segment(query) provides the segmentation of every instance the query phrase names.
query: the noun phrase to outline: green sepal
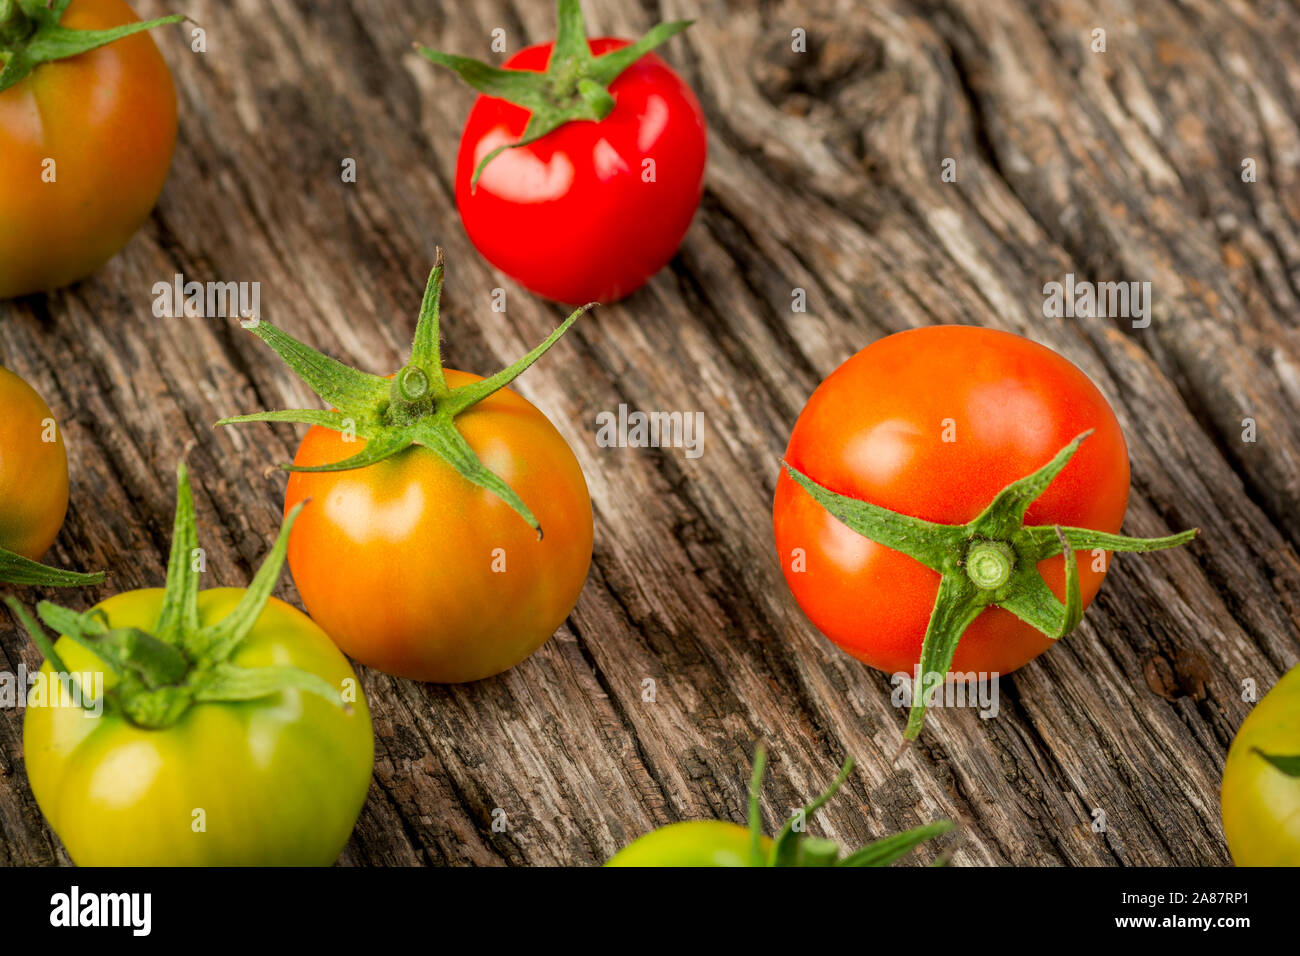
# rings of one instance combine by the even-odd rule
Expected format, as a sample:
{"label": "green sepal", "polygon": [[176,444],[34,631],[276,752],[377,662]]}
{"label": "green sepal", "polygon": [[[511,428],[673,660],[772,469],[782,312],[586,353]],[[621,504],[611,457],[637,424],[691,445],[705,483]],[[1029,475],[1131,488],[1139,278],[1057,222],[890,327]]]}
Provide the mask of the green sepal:
{"label": "green sepal", "polygon": [[[273,547],[235,607],[222,619],[201,627],[198,609],[199,573],[193,558],[197,543],[193,496],[186,465],[178,464],[176,514],[165,588],[158,617],[151,629],[111,628],[102,608],[79,613],[45,601],[38,606],[39,619],[91,653],[117,678],[105,697],[105,703],[143,729],[161,729],[175,725],[196,702],[236,702],[263,698],[282,691],[295,690],[316,694],[344,708],[341,690],[312,672],[285,666],[243,668],[229,662],[266,608],[285,561],[291,527],[307,502],[300,503],[288,515]],[[6,601],[56,672],[67,674],[67,667],[40,624],[12,597]]]}
{"label": "green sepal", "polygon": [[[804,833],[797,832],[794,827],[800,819],[806,825],[814,813],[835,794],[847,778],[853,767],[852,757],[846,759],[834,781],[825,791],[802,809],[799,814],[790,817],[774,841],[769,853],[767,865],[771,867],[798,865],[802,855],[801,845],[807,839]],[[814,857],[819,853],[814,850]]]}
{"label": "green sepal", "polygon": [[[1026,512],[1068,464],[1090,431],[1078,435],[1039,470],[1004,487],[974,520],[964,525],[944,525],[905,515],[829,490],[784,461],[788,475],[842,523],[866,538],[908,556],[941,575],[939,585],[921,649],[919,680],[914,680],[912,705],[904,733],[905,742],[916,739],[923,725],[928,693],[949,671],[962,635],[987,606],[1000,606],[1054,640],[1069,634],[1080,622],[1083,611],[1076,551],[1148,552],[1173,548],[1190,542],[1199,532],[1199,528],[1160,538],[1134,538],[1086,529],[1050,525],[1024,526]],[[1066,601],[1058,601],[1037,569],[1038,561],[1064,554]]]}
{"label": "green sepal", "polygon": [[838,861],[834,865],[844,867],[879,867],[888,866],[925,842],[952,830],[954,825],[951,821],[942,820],[916,827],[895,835],[876,841]]}
{"label": "green sepal", "polygon": [[1071,615],[1066,607],[1058,600],[1042,578],[1035,574],[1031,580],[1028,575],[1018,578],[1018,588],[1015,592],[1003,595],[997,604],[1053,640],[1066,636]]}
{"label": "green sepal", "polygon": [[445,408],[453,417],[462,413],[508,385],[529,368],[557,342],[581,316],[594,307],[598,303],[588,303],[573,312],[536,347],[507,367],[489,377],[451,389],[446,394]]}
{"label": "green sepal", "polygon": [[43,658],[51,663],[52,668],[58,673],[69,673],[60,656],[55,649],[54,643],[35,619],[19,601],[14,596],[5,596],[5,602],[36,645]]}
{"label": "green sepal", "polygon": [[31,637],[44,659],[50,663],[52,671],[56,674],[65,675],[74,688],[76,698],[84,704],[89,699],[76,674],[70,671],[55,648],[54,643],[38,622],[16,598],[9,596],[4,599],[11,611]]}
{"label": "green sepal", "polygon": [[907,554],[930,569],[943,573],[952,567],[952,553],[955,547],[966,540],[964,529],[930,522],[896,513],[862,500],[836,493],[820,485],[790,464],[782,462],[790,477],[838,520],[859,534],[875,542]]}
{"label": "green sepal", "polygon": [[287,557],[288,543],[292,527],[308,502],[304,501],[294,506],[284,520],[276,541],[236,606],[224,618],[197,631],[192,645],[197,656],[218,662],[226,662],[243,642],[268,604]]}
{"label": "green sepal", "polygon": [[636,42],[593,58],[589,76],[596,83],[607,86],[643,56],[693,25],[694,20],[680,20],[661,23],[655,26]]}
{"label": "green sepal", "polygon": [[1066,597],[1063,603],[1064,612],[1059,637],[1071,633],[1080,622],[1083,614],[1081,592],[1076,556],[1061,528],[1056,526],[1055,530],[1063,551],[1066,577]]}
{"label": "green sepal", "polygon": [[794,843],[795,849],[794,859],[791,865],[802,868],[835,866],[841,851],[840,846],[832,840],[805,836]]}
{"label": "green sepal", "polygon": [[0,547],[0,583],[47,587],[77,587],[101,584],[106,578],[105,572],[82,573],[53,568],[4,549]]}
{"label": "green sepal", "polygon": [[389,396],[390,384],[385,378],[358,371],[307,346],[268,322],[260,321],[250,329],[279,355],[317,396],[336,409],[358,408],[371,409],[383,402]]}
{"label": "green sepal", "polygon": [[60,22],[70,0],[61,0],[51,3],[40,0],[0,0],[0,59],[5,61],[0,73],[0,92],[7,90],[22,80],[41,64],[80,55],[138,33],[187,19],[184,15],[172,15],[102,30],[71,30],[61,26]]}
{"label": "green sepal", "polygon": [[136,628],[110,628],[102,612],[94,610],[84,613],[78,613],[49,602],[41,602],[37,608],[38,615],[44,623],[95,655],[121,680],[137,679],[143,687],[151,690],[177,683],[184,678],[189,668],[189,662],[180,649],[153,635]]}
{"label": "green sepal", "polygon": [[1191,529],[1168,536],[1157,538],[1135,538],[1080,528],[1053,526],[1027,526],[1022,529],[1026,538],[1034,547],[1038,561],[1062,553],[1063,549],[1061,538],[1073,549],[1079,551],[1099,550],[1134,553],[1160,551],[1190,543],[1199,533],[1199,529]]}
{"label": "green sepal", "polygon": [[194,699],[198,701],[227,702],[261,699],[287,690],[296,690],[314,694],[339,707],[343,707],[341,689],[332,685],[318,675],[294,667],[272,666],[245,668],[226,663],[216,666],[195,683]]}
{"label": "green sepal", "polygon": [[341,432],[348,428],[349,419],[337,411],[313,409],[292,409],[288,410],[264,412],[226,418],[217,422],[214,427],[235,424],[260,423],[281,423],[317,425]]}
{"label": "green sepal", "polygon": [[478,163],[470,183],[474,189],[486,166],[505,150],[532,143],[565,124],[576,121],[599,122],[607,117],[616,104],[607,87],[637,60],[691,25],[692,21],[675,21],[658,24],[639,40],[622,48],[594,57],[588,43],[579,0],[557,0],[557,36],[545,73],[497,68],[470,58],[439,52],[417,44],[418,52],[431,62],[455,71],[464,82],[485,95],[509,101],[531,112],[520,140],[495,148]]}
{"label": "green sepal", "polygon": [[354,470],[376,464],[406,449],[419,442],[419,432],[413,427],[405,428],[375,429],[366,440],[366,445],[354,455],[336,462],[314,466],[300,466],[292,464],[285,464],[280,466],[284,471],[307,473],[327,473]]}
{"label": "green sepal", "polygon": [[591,303],[572,312],[546,339],[515,362],[490,377],[453,388],[447,387],[440,346],[439,313],[444,274],[443,255],[440,248],[423,297],[409,363],[389,378],[360,372],[320,353],[264,321],[251,329],[323,400],[334,407],[332,411],[306,410],[268,411],[222,419],[217,426],[255,422],[289,422],[321,426],[342,432],[349,425],[367,444],[356,453],[338,461],[315,466],[281,465],[287,471],[317,473],[346,471],[375,465],[416,445],[431,450],[469,482],[501,498],[542,538],[542,529],[535,515],[509,485],[485,466],[461,434],[454,419],[515,380],[551,348],[578,319],[596,304]]}
{"label": "green sepal", "polygon": [[198,600],[200,573],[194,566],[194,557],[198,547],[194,503],[187,467],[182,460],[177,467],[177,494],[172,539],[162,605],[155,629],[160,640],[180,646],[184,636],[197,633],[199,625]]}
{"label": "green sepal", "polygon": [[942,820],[877,841],[840,859],[841,849],[834,841],[813,837],[794,829],[800,819],[806,825],[814,814],[834,796],[847,779],[855,764],[851,757],[846,759],[837,776],[824,792],[788,819],[765,857],[761,850],[762,832],[760,801],[761,786],[766,767],[766,750],[761,744],[756,748],[748,795],[748,826],[750,837],[750,867],[767,867],[887,866],[922,843],[954,828],[950,821]]}
{"label": "green sepal", "polygon": [[1300,755],[1271,755],[1264,752],[1257,747],[1253,747],[1252,751],[1280,771],[1290,777],[1300,778]]}
{"label": "green sepal", "polygon": [[1089,430],[1077,436],[1062,449],[1045,465],[1030,475],[1012,482],[1000,491],[982,513],[966,526],[971,535],[994,540],[1008,539],[1015,535],[1023,525],[1026,511],[1046,490],[1054,479],[1067,465],[1080,446],[1094,431]]}
{"label": "green sepal", "polygon": [[485,467],[449,418],[445,421],[433,421],[418,427],[416,439],[421,446],[431,449],[451,465],[463,477],[475,485],[497,495],[522,517],[537,534],[538,541],[542,539],[543,533],[540,524],[531,510],[505,481]]}
{"label": "green sepal", "polygon": [[905,739],[912,740],[919,734],[927,707],[928,696],[935,683],[941,682],[951,667],[960,638],[969,626],[988,604],[988,598],[963,574],[950,573],[942,575],[923,642],[919,662],[919,674],[914,675],[912,704],[904,734]]}

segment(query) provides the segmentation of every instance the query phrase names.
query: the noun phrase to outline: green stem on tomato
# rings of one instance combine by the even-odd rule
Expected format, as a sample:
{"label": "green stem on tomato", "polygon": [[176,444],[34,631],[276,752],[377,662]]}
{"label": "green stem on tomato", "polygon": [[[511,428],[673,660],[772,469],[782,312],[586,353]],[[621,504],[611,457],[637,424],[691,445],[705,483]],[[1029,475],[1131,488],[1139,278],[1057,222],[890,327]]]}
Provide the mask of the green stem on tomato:
{"label": "green stem on tomato", "polygon": [[594,302],[574,311],[543,342],[508,367],[487,378],[452,388],[447,386],[439,343],[439,306],[444,277],[443,253],[440,248],[425,291],[408,364],[390,378],[357,371],[312,349],[265,321],[250,328],[334,411],[292,410],[253,413],[220,420],[216,426],[257,422],[294,422],[344,431],[349,425],[367,442],[361,452],[337,462],[312,467],[283,466],[287,471],[334,472],[368,467],[417,445],[432,450],[467,480],[501,498],[542,537],[542,528],[531,510],[505,481],[485,467],[458,429],[456,418],[511,382],[547,352]]}
{"label": "green stem on tomato", "polygon": [[452,69],[469,85],[487,95],[511,102],[531,112],[520,140],[493,149],[479,163],[470,182],[473,189],[488,164],[504,151],[534,142],[565,123],[582,120],[600,122],[613,110],[615,102],[607,87],[640,57],[690,26],[693,21],[675,21],[658,24],[639,41],[595,57],[589,47],[579,0],[557,0],[557,37],[545,72],[500,69],[470,58],[442,53],[417,44],[417,51],[433,63]]}
{"label": "green stem on tomato", "polygon": [[[196,702],[251,700],[292,689],[312,693],[342,707],[342,691],[318,676],[292,667],[274,666],[243,668],[230,661],[266,607],[286,557],[289,532],[305,502],[290,511],[273,548],[235,608],[222,619],[203,626],[198,609],[200,571],[193,560],[197,545],[193,498],[187,468],[183,462],[178,465],[176,517],[162,605],[152,629],[112,628],[102,611],[76,612],[45,601],[37,606],[39,620],[95,656],[115,678],[114,686],[105,693],[107,704],[143,729],[162,729],[174,725]],[[56,673],[71,674],[39,622],[13,597],[6,601]]]}
{"label": "green stem on tomato", "polygon": [[758,867],[874,867],[887,866],[926,841],[954,829],[951,821],[940,820],[874,842],[841,858],[841,849],[832,841],[811,837],[799,825],[806,825],[811,816],[835,795],[851,773],[855,761],[850,757],[846,759],[834,781],[817,797],[788,819],[765,856],[760,848],[763,837],[759,801],[762,782],[766,767],[766,750],[761,744],[756,748],[749,789],[748,816],[750,839],[750,865]]}
{"label": "green stem on tomato", "polygon": [[41,64],[81,55],[135,34],[168,24],[180,22],[187,18],[183,15],[173,15],[101,30],[70,30],[59,24],[71,0],[0,0],[0,86],[0,93],[17,84]]}
{"label": "green stem on tomato", "polygon": [[[943,525],[907,516],[829,490],[787,463],[782,463],[790,476],[837,519],[866,538],[902,553],[940,574],[940,582],[922,646],[904,738],[913,741],[921,731],[930,692],[946,679],[962,635],[987,606],[1002,607],[1054,640],[1075,629],[1083,614],[1075,549],[1141,552],[1175,548],[1195,538],[1198,528],[1161,538],[1133,538],[1081,528],[1024,525],[1025,512],[1066,466],[1090,431],[1076,437],[1041,469],[1004,487],[977,518],[964,525]],[[1039,562],[1057,555],[1065,556],[1066,601],[1058,601],[1037,569]]]}
{"label": "green stem on tomato", "polygon": [[0,548],[0,583],[49,587],[75,587],[95,585],[103,582],[106,576],[104,572],[90,573],[82,573],[63,570],[44,565],[7,550]]}

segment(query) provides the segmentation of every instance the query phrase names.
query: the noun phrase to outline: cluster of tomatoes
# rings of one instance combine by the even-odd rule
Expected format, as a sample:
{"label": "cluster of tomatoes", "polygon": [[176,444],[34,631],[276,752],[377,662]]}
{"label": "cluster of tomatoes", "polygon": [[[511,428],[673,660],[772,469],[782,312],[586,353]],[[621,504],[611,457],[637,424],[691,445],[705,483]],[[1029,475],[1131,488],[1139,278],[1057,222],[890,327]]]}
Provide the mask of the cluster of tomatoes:
{"label": "cluster of tomatoes", "polygon": [[[174,556],[165,589],[116,595],[85,616],[42,603],[38,616],[63,636],[51,644],[35,619],[15,609],[46,652],[45,672],[108,673],[103,714],[93,721],[65,708],[29,706],[23,734],[36,799],[77,863],[329,863],[340,853],[363,803],[374,753],[367,710],[345,656],[396,676],[441,683],[482,679],[516,665],[545,642],[576,604],[592,558],[593,509],[577,458],[544,414],[506,386],[554,343],[582,310],[530,355],[488,379],[442,367],[437,345],[441,260],[431,276],[408,365],[387,378],[338,366],[265,322],[253,329],[332,410],[254,413],[223,422],[292,421],[310,425],[289,471],[283,538],[248,591],[203,591]],[[888,336],[857,353],[816,389],[794,427],[777,484],[773,517],[777,554],[796,600],[823,634],[865,663],[890,672],[918,672],[909,738],[919,732],[928,690],[950,672],[1008,674],[1069,632],[1101,586],[1110,552],[1177,546],[1191,534],[1139,540],[1119,536],[1130,486],[1125,442],[1112,408],[1084,374],[1056,353],[1010,333],[947,325]],[[480,88],[457,157],[456,199],[468,236],[487,259],[540,296],[567,303],[609,302],[634,292],[673,256],[703,192],[707,133],[693,93],[651,49],[687,26],[665,23],[639,42],[584,38],[576,2],[561,0],[557,42],[525,49],[498,69],[425,49],[424,55]],[[121,247],[148,216],[163,187],[177,132],[176,95],[166,63],[122,0],[16,0],[0,30],[0,61],[22,62],[43,30],[96,31],[8,75],[0,101],[0,298],[45,291],[91,274]],[[0,578],[18,583],[82,583],[36,564],[52,544],[68,506],[67,458],[49,408],[17,375],[0,370]],[[1300,803],[1300,782],[1286,773],[1300,712],[1293,692],[1229,759],[1224,821],[1239,861],[1300,860],[1300,834],[1280,835]],[[681,852],[629,851],[619,861],[776,862],[822,851],[719,826],[663,837]],[[309,617],[268,596],[285,554]],[[189,555],[194,510],[182,468],[174,554]],[[16,188],[49,170],[48,189]],[[1257,839],[1263,818],[1277,825],[1270,839]]]}

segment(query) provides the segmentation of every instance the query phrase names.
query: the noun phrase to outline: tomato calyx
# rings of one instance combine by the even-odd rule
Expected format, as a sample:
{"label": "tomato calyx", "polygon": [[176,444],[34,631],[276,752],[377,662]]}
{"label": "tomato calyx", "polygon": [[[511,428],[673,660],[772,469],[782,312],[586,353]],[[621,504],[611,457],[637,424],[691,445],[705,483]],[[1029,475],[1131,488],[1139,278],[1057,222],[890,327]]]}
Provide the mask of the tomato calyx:
{"label": "tomato calyx", "polygon": [[766,749],[760,745],[756,751],[749,789],[748,819],[750,836],[750,865],[756,867],[877,867],[888,866],[921,844],[952,829],[953,822],[941,820],[875,841],[856,851],[842,856],[842,849],[834,841],[808,836],[804,825],[811,816],[835,795],[852,770],[854,763],[851,757],[846,759],[837,777],[823,793],[792,816],[777,836],[766,854],[762,850],[763,835],[759,802],[762,781],[766,766]]}
{"label": "tomato calyx", "polygon": [[577,121],[601,122],[614,108],[615,102],[607,87],[639,58],[690,26],[693,21],[674,21],[658,24],[636,43],[594,57],[589,47],[579,0],[557,0],[557,36],[546,72],[500,69],[467,57],[442,53],[417,44],[416,49],[431,62],[452,69],[470,86],[489,96],[504,99],[530,111],[531,115],[519,141],[495,148],[480,161],[470,182],[474,188],[487,165],[504,150],[530,144],[566,123]]}
{"label": "tomato calyx", "polygon": [[164,25],[183,21],[187,17],[178,14],[101,30],[73,30],[62,27],[60,22],[71,0],[0,0],[0,92],[14,86],[41,64],[80,55],[129,36]]}
{"label": "tomato calyx", "polygon": [[[346,710],[341,690],[313,673],[287,666],[245,668],[229,662],[266,607],[286,557],[290,529],[306,501],[298,505],[287,517],[274,546],[235,608],[225,618],[202,627],[199,622],[198,600],[201,553],[197,543],[193,498],[186,465],[178,464],[177,504],[172,544],[161,610],[152,631],[112,627],[100,609],[79,613],[46,601],[39,604],[36,612],[44,623],[95,655],[115,677],[113,686],[104,693],[105,707],[124,714],[133,724],[146,729],[164,729],[174,725],[195,703],[255,700],[290,689],[314,693]],[[14,597],[6,601],[57,674],[77,685],[77,676],[66,666],[42,626]],[[90,700],[82,687],[80,700]]]}
{"label": "tomato calyx", "polygon": [[105,572],[87,573],[68,571],[47,566],[0,547],[0,583],[47,587],[77,587],[101,584],[106,578]]}
{"label": "tomato calyx", "polygon": [[305,409],[263,412],[223,419],[216,426],[257,422],[285,422],[320,426],[366,439],[366,446],[358,454],[334,463],[315,466],[282,465],[283,470],[305,472],[336,472],[368,467],[417,445],[431,449],[467,480],[501,498],[542,537],[542,528],[533,513],[506,482],[484,466],[457,427],[455,418],[510,383],[548,351],[580,316],[597,304],[592,302],[574,311],[544,341],[513,364],[486,379],[452,388],[447,385],[441,358],[439,334],[439,306],[444,274],[444,257],[440,248],[424,296],[408,364],[391,378],[364,373],[324,356],[263,320],[251,328],[333,411]]}
{"label": "tomato calyx", "polygon": [[[1046,490],[1090,434],[1088,430],[1075,438],[1041,469],[1004,487],[978,517],[964,525],[943,525],[904,515],[827,489],[786,462],[782,462],[790,476],[837,519],[864,537],[913,558],[942,576],[923,642],[904,739],[912,742],[921,731],[929,697],[943,684],[963,633],[987,606],[1000,606],[1054,640],[1071,633],[1083,616],[1076,551],[1148,552],[1177,547],[1194,539],[1199,528],[1160,538],[1134,538],[1074,527],[1024,525],[1025,512]],[[1065,555],[1066,601],[1058,601],[1037,569],[1039,561]]]}

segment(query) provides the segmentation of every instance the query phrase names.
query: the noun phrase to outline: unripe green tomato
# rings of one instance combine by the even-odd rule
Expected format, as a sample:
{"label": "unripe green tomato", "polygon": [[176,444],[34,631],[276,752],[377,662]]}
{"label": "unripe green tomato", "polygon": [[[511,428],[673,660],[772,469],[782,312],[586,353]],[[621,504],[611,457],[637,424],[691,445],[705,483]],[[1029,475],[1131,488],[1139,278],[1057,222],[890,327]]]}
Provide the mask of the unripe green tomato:
{"label": "unripe green tomato", "polygon": [[1229,750],[1222,781],[1221,806],[1224,831],[1234,862],[1240,866],[1300,866],[1300,777],[1292,776],[1265,759],[1260,753],[1275,757],[1300,757],[1300,665],[1287,672],[1253,709],[1242,724]]}
{"label": "unripe green tomato", "polygon": [[[746,867],[751,865],[750,831],[740,825],[723,821],[691,821],[671,824],[644,835],[620,851],[605,864],[611,867]],[[760,839],[760,852],[765,858],[771,848],[772,840],[765,836]]]}
{"label": "unripe green tomato", "polygon": [[[358,685],[349,710],[311,693],[291,689],[253,700],[194,703],[172,727],[147,730],[106,709],[99,717],[78,706],[36,705],[35,688],[26,708],[23,739],[29,780],[38,805],[74,861],[81,866],[328,865],[334,862],[349,838],[368,791],[373,763],[373,734],[365,696]],[[240,667],[290,666],[316,674],[343,691],[345,680],[356,680],[350,664],[318,626],[294,607],[272,598],[230,660]],[[118,594],[99,605],[111,627],[150,630],[158,619],[164,591],[151,589]],[[102,672],[106,690],[117,680],[91,652],[63,636],[54,647],[72,673]],[[201,626],[227,618],[245,591],[221,587],[198,594]],[[47,661],[41,669],[48,682],[52,667]]]}

